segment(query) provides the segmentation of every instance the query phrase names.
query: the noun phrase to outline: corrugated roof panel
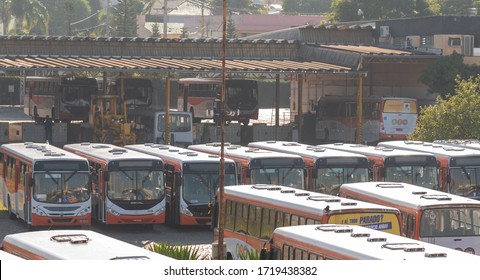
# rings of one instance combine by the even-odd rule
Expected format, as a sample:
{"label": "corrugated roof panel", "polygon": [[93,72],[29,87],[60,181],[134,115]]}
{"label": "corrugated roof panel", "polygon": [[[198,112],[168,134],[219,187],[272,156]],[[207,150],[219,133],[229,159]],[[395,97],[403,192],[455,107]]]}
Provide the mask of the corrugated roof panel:
{"label": "corrugated roof panel", "polygon": [[[5,69],[25,68],[44,69],[68,69],[100,71],[110,70],[112,71],[129,70],[133,71],[137,70],[192,71],[220,71],[222,66],[221,60],[217,59],[187,59],[165,58],[136,58],[114,57],[103,58],[103,57],[56,57],[37,56],[35,57],[19,57],[15,58],[7,57],[0,57],[0,68]],[[272,60],[236,59],[230,60],[226,59],[225,64],[227,71],[278,72],[309,72],[313,73],[330,71],[335,73],[341,71],[351,71],[351,68],[336,65],[313,61],[291,60]]]}
{"label": "corrugated roof panel", "polygon": [[372,46],[350,45],[321,45],[321,47],[333,49],[341,50],[366,54],[381,55],[412,55],[415,53],[406,51],[390,49],[376,47]]}

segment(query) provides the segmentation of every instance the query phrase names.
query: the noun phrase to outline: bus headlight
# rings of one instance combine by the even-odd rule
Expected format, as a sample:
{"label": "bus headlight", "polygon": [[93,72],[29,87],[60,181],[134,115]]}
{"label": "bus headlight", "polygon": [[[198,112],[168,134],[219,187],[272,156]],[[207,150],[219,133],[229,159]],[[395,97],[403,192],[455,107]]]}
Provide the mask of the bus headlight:
{"label": "bus headlight", "polygon": [[109,209],[108,212],[110,212],[112,215],[117,216],[121,216],[119,215],[121,214],[116,211],[112,209]]}
{"label": "bus headlight", "polygon": [[89,210],[88,206],[87,208],[86,206],[85,208],[78,212],[77,215],[78,216],[83,216],[88,214]]}
{"label": "bus headlight", "polygon": [[161,209],[153,213],[154,216],[158,216],[165,212],[165,208],[162,207]]}
{"label": "bus headlight", "polygon": [[190,211],[186,206],[182,206],[181,208],[181,212],[188,216],[193,216],[193,215]]}
{"label": "bus headlight", "polygon": [[39,208],[35,208],[37,209],[34,209],[34,213],[37,215],[42,216],[47,216],[47,215],[44,211]]}

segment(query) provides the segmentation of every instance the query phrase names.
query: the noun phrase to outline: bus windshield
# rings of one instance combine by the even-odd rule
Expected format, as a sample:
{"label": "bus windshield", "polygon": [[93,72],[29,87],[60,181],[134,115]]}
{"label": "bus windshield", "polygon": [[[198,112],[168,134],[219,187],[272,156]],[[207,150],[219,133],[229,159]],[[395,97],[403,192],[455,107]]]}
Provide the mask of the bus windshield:
{"label": "bus windshield", "polygon": [[471,167],[462,167],[460,168],[451,168],[450,171],[451,180],[450,183],[450,193],[451,193],[467,197],[472,196],[476,196],[480,195],[480,181],[479,183],[480,175],[480,167],[475,168]]}
{"label": "bus windshield", "polygon": [[48,172],[38,172],[34,174],[35,183],[33,191],[33,196],[36,201],[52,203],[67,204],[87,201],[90,197],[90,189],[88,185],[89,180],[89,176],[88,172]]}
{"label": "bus windshield", "polygon": [[[184,173],[183,180],[183,199],[189,204],[204,204],[212,202],[214,198],[216,192],[219,186],[219,173]],[[224,186],[232,185],[236,185],[236,178],[234,173],[225,173]]]}
{"label": "bus windshield", "polygon": [[385,181],[392,182],[401,182],[408,183],[420,186],[431,189],[438,189],[439,183],[438,184],[437,167],[435,166],[399,166],[389,167],[385,166]]}
{"label": "bus windshield", "polygon": [[[179,115],[175,114],[169,114],[170,120],[170,132],[187,132],[191,130],[191,123],[192,121],[190,115],[184,114]],[[162,132],[166,131],[165,119],[166,115],[161,113],[158,117],[158,131],[162,131]]]}
{"label": "bus windshield", "polygon": [[232,110],[250,110],[255,109],[258,103],[257,99],[258,93],[256,87],[246,87],[242,84],[234,85],[232,84],[227,87],[226,91],[228,107]]}
{"label": "bus windshield", "polygon": [[318,175],[317,178],[322,178],[322,180],[316,180],[315,188],[315,192],[319,192],[333,195],[337,195],[340,187],[344,183],[367,182],[369,179],[368,168],[347,168],[329,167],[327,168],[319,168],[317,172]]}
{"label": "bus windshield", "polygon": [[125,86],[125,103],[130,106],[130,105],[137,106],[143,106],[151,104],[152,89],[151,86],[137,85],[132,85],[130,86]]}
{"label": "bus windshield", "polygon": [[251,173],[252,181],[256,184],[265,184],[282,185],[292,187],[298,189],[305,189],[304,182],[304,172],[303,168],[285,167],[280,168],[254,168]]}
{"label": "bus windshield", "polygon": [[113,200],[125,200],[129,201],[136,200],[142,201],[149,200],[161,200],[164,196],[164,188],[163,171],[155,170],[121,170],[117,171],[111,171],[109,176],[108,189],[108,197]]}
{"label": "bus windshield", "polygon": [[431,237],[454,236],[480,236],[480,208],[464,207],[456,207],[454,208],[451,207],[447,208],[427,209],[422,213],[420,227],[420,237]]}

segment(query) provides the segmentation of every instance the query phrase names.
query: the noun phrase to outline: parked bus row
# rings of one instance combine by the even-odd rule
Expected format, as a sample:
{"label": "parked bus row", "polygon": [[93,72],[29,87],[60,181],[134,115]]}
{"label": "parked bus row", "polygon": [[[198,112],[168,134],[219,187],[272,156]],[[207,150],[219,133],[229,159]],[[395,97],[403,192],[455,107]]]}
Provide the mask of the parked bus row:
{"label": "parked bus row", "polygon": [[[220,157],[167,145],[151,144],[133,145],[122,147],[100,143],[88,143],[68,144],[61,149],[52,145],[37,143],[16,143],[0,145],[0,170],[2,203],[7,207],[10,218],[20,218],[30,226],[49,226],[90,225],[92,220],[103,224],[136,224],[151,225],[165,223],[180,225],[208,225],[212,222],[210,212],[215,194],[219,185]],[[225,160],[225,185],[238,185],[235,163],[230,160]]]}
{"label": "parked bus row", "polygon": [[[334,259],[340,255],[333,252],[326,254],[328,246],[337,246],[336,241],[314,237],[315,233],[304,233],[302,239],[298,239],[299,230],[294,229],[295,226],[321,224],[356,225],[401,236],[402,243],[416,244],[420,247],[425,246],[419,244],[431,244],[444,247],[446,252],[450,249],[476,255],[480,254],[480,201],[404,183],[388,182],[366,182],[362,183],[345,183],[340,188],[340,197],[273,185],[242,185],[225,187],[224,201],[226,208],[224,230],[224,240],[226,244],[228,259],[244,259],[252,249],[265,258],[265,251],[271,251],[270,259],[308,259],[314,254],[314,259]],[[282,227],[291,227],[291,229],[284,229],[289,235],[290,246],[298,246],[299,251],[295,254],[291,251],[281,252],[287,248],[272,245],[280,241],[275,235],[275,230]],[[214,225],[218,227],[218,217],[214,216]],[[358,247],[351,247],[352,251],[358,250]],[[345,239],[345,245],[351,242]],[[304,239],[309,239],[310,245]],[[349,248],[342,248],[342,252]]]}
{"label": "parked bus row", "polygon": [[122,260],[141,260],[170,261],[174,259],[152,251],[110,237],[90,230],[44,230],[10,234],[4,237],[0,252],[0,259],[5,260],[15,259],[20,260]]}
{"label": "parked bus row", "polygon": [[[78,121],[88,121],[88,113],[92,95],[111,95],[122,96],[128,109],[133,115],[140,114],[144,108],[148,108],[152,105],[154,89],[151,79],[140,78],[122,77],[114,79],[108,78],[78,77],[73,76],[67,77],[54,76],[50,77],[26,76],[25,81],[25,89],[23,95],[25,113],[41,123],[48,115],[53,119],[65,122]],[[213,119],[214,108],[219,109],[218,97],[222,91],[221,79],[205,78],[183,78],[178,80],[179,90],[177,106],[177,110],[191,113],[194,122],[199,122],[204,119]],[[237,121],[246,125],[252,119],[258,119],[259,110],[258,97],[258,86],[257,81],[249,79],[227,79],[225,93],[225,121]]]}
{"label": "parked bus row", "polygon": [[[261,251],[264,247],[268,248],[273,231],[278,227],[319,224],[352,224],[364,226],[388,232],[393,234],[400,235],[400,214],[399,210],[391,207],[308,191],[283,186],[262,184],[264,185],[248,185],[226,186],[224,190],[223,202],[226,206],[224,230],[224,240],[226,244],[228,259],[239,259],[246,256],[250,250]],[[216,228],[218,225],[218,219],[213,221]],[[218,204],[214,209],[218,211]],[[218,218],[218,215],[214,214],[214,218]]]}
{"label": "parked bus row", "polygon": [[147,79],[129,78],[119,78],[113,81],[108,80],[106,88],[103,79],[98,79],[91,77],[61,77],[57,76],[53,77],[26,76],[25,80],[24,103],[24,112],[33,118],[38,122],[42,122],[48,114],[52,119],[64,122],[79,121],[88,121],[88,116],[90,105],[92,95],[101,94],[111,94],[119,96],[123,93],[128,108],[147,107],[152,104],[152,100],[153,88],[151,80]]}

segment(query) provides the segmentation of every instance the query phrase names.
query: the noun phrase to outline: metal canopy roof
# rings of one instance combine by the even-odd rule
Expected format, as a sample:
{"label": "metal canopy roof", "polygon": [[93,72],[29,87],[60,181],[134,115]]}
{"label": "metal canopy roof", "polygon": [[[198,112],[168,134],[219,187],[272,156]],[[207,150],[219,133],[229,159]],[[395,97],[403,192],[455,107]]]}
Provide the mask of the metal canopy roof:
{"label": "metal canopy roof", "polygon": [[[222,61],[219,59],[208,59],[194,58],[184,59],[178,58],[128,57],[90,57],[68,56],[4,56],[0,58],[0,69],[5,70],[70,70],[93,71],[111,71],[134,72],[144,71],[177,72],[200,72],[204,71],[213,72],[220,72],[222,69]],[[269,59],[226,59],[226,71],[231,73],[235,72],[292,74],[297,73],[348,73],[352,71],[352,68],[315,61],[303,60]]]}

